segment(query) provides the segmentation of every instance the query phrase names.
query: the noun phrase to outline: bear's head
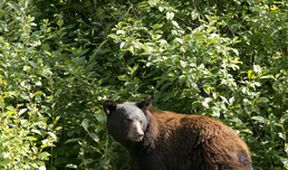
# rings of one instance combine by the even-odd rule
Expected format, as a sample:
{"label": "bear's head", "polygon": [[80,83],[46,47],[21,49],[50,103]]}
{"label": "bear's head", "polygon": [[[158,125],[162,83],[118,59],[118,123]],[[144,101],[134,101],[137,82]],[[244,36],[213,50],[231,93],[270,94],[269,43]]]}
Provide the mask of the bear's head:
{"label": "bear's head", "polygon": [[149,108],[151,104],[152,100],[150,96],[144,100],[144,101],[136,103],[132,102],[127,102],[119,104],[109,100],[104,101],[103,107],[105,112],[107,116],[107,125],[108,131],[114,138],[117,141],[124,145],[128,145],[130,143],[140,142],[143,140],[145,131],[148,125],[148,119],[145,110]]}

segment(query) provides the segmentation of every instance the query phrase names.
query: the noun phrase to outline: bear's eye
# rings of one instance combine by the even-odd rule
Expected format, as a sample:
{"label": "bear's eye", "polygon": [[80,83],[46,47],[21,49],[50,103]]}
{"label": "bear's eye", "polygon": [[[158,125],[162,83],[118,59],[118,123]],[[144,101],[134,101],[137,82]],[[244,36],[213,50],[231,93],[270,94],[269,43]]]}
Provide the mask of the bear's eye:
{"label": "bear's eye", "polygon": [[128,123],[131,123],[133,120],[130,118],[126,119],[127,124]]}
{"label": "bear's eye", "polygon": [[141,119],[140,121],[139,121],[141,125],[143,121]]}

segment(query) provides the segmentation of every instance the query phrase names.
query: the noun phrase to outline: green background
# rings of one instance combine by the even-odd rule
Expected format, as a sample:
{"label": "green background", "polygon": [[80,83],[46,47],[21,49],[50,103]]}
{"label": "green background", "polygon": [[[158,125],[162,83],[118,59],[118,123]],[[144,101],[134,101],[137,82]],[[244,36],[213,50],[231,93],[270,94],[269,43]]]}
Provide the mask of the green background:
{"label": "green background", "polygon": [[288,169],[288,46],[288,4],[286,0],[202,0],[180,1],[149,0],[145,1],[127,0],[0,0],[0,168],[5,170],[56,169],[127,169],[127,152],[107,134],[105,124],[106,118],[102,108],[103,101],[108,98],[120,102],[127,100],[139,101],[150,95],[154,96],[153,106],[157,108],[184,113],[191,113],[211,116],[222,121],[237,131],[250,147],[253,160],[254,169],[268,169],[279,170]]}

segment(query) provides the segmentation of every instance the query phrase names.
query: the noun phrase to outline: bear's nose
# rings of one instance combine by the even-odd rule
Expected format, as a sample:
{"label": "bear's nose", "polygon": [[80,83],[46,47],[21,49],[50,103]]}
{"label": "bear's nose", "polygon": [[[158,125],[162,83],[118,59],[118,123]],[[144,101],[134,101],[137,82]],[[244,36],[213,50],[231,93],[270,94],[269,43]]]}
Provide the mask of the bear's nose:
{"label": "bear's nose", "polygon": [[142,132],[138,132],[137,136],[138,138],[142,138],[144,135],[144,133]]}

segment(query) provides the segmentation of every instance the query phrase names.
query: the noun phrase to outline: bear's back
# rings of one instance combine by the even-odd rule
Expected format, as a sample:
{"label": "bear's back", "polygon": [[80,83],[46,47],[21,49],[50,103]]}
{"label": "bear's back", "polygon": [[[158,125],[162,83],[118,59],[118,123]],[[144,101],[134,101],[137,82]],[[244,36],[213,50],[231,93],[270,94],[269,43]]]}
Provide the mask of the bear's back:
{"label": "bear's back", "polygon": [[198,170],[215,169],[231,170],[244,169],[242,170],[251,169],[251,160],[248,147],[231,128],[216,120],[206,116],[196,115],[189,115],[174,113],[173,112],[159,111],[155,112],[151,111],[151,114],[156,118],[159,130],[159,137],[158,135],[156,148],[146,155],[147,163],[148,167],[153,167],[148,169],[184,169],[200,169]]}

